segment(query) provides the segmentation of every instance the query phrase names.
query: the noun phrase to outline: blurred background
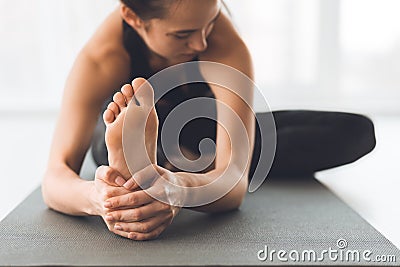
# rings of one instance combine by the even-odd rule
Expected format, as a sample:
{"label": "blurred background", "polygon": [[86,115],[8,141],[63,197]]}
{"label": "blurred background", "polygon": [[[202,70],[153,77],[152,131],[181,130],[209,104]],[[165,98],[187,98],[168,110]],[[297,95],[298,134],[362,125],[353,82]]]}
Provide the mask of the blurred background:
{"label": "blurred background", "polygon": [[[254,61],[257,84],[266,97],[272,110],[285,109],[310,109],[355,112],[367,115],[375,122],[378,145],[372,153],[353,164],[318,173],[317,178],[326,185],[396,245],[400,248],[400,210],[396,204],[400,203],[398,160],[400,124],[400,15],[400,1],[396,0],[226,0],[235,24],[251,51]],[[65,80],[78,52],[104,18],[120,3],[116,0],[18,0],[12,1],[0,0],[0,111],[1,179],[0,196],[3,204],[0,208],[0,220],[39,184],[45,168],[52,134],[60,104]],[[257,111],[265,110],[256,101],[255,106]]]}

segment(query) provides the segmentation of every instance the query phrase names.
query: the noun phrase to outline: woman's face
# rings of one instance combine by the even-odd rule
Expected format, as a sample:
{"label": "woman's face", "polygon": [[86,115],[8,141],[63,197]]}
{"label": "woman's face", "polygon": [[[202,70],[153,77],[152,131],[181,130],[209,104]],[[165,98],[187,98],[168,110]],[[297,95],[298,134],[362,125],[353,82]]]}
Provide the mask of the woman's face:
{"label": "woman's face", "polygon": [[175,64],[188,61],[207,49],[207,38],[210,34],[217,19],[220,13],[220,6],[218,0],[186,0],[184,1],[178,1],[179,5],[173,5],[170,10],[169,14],[164,19],[152,19],[147,22],[147,30],[143,32],[142,37],[151,51],[171,63]]}

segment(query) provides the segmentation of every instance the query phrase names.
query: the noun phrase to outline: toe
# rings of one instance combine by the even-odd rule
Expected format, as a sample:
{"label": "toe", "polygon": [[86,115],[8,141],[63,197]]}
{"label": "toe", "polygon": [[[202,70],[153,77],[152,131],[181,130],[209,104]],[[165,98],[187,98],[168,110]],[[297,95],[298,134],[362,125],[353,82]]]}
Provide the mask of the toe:
{"label": "toe", "polygon": [[125,84],[121,89],[121,91],[125,99],[126,104],[128,105],[132,99],[133,95],[134,95],[134,91],[131,85],[129,84]]}
{"label": "toe", "polygon": [[152,87],[149,82],[142,78],[137,78],[132,81],[132,86],[134,90],[134,95],[135,97],[141,105],[143,104],[151,106],[153,106],[154,102],[154,92]]}
{"label": "toe", "polygon": [[107,107],[107,109],[112,111],[114,114],[114,116],[117,116],[120,112],[119,106],[114,102],[111,102]]}
{"label": "toe", "polygon": [[125,98],[121,92],[117,92],[113,97],[113,101],[119,106],[120,110],[125,107],[126,107]]}
{"label": "toe", "polygon": [[108,109],[104,111],[103,115],[103,119],[106,125],[107,125],[113,122],[115,118],[115,116],[113,112],[114,111],[112,111]]}

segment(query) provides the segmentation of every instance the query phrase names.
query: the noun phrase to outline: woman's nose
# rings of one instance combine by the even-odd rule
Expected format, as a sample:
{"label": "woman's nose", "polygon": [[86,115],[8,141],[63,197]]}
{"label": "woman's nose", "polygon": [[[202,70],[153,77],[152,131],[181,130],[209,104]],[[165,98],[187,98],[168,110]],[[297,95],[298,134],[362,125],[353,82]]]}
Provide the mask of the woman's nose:
{"label": "woman's nose", "polygon": [[199,53],[205,51],[207,48],[207,42],[205,34],[202,32],[197,32],[197,33],[193,35],[189,42],[188,46],[193,50]]}

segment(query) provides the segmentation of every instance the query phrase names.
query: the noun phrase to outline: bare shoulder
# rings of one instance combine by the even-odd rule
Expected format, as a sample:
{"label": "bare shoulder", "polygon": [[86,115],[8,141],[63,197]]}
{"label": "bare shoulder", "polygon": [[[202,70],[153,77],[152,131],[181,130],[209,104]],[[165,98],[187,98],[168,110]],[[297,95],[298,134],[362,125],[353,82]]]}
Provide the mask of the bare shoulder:
{"label": "bare shoulder", "polygon": [[[119,12],[119,8],[116,8],[103,22],[97,29],[93,35],[86,44],[82,50],[82,53],[84,53],[95,61],[102,62],[103,64],[109,61],[117,61],[121,66],[125,68],[129,66],[129,56],[124,47],[123,42],[123,34],[122,19]],[[112,67],[118,67],[117,65]]]}
{"label": "bare shoulder", "polygon": [[75,106],[79,105],[81,114],[87,114],[92,110],[99,111],[105,100],[111,95],[124,83],[128,81],[130,74],[130,58],[123,46],[122,37],[123,39],[122,19],[119,14],[119,10],[114,10],[103,22],[81,50],[76,59],[67,79],[65,87],[64,102],[69,104],[64,106],[69,110],[77,109]]}
{"label": "bare shoulder", "polygon": [[216,23],[212,32],[208,38],[208,48],[198,59],[203,60],[217,62],[229,65],[243,72],[250,77],[252,77],[252,62],[250,53],[245,43],[235,28],[231,20],[226,14],[222,13],[216,22]]}

